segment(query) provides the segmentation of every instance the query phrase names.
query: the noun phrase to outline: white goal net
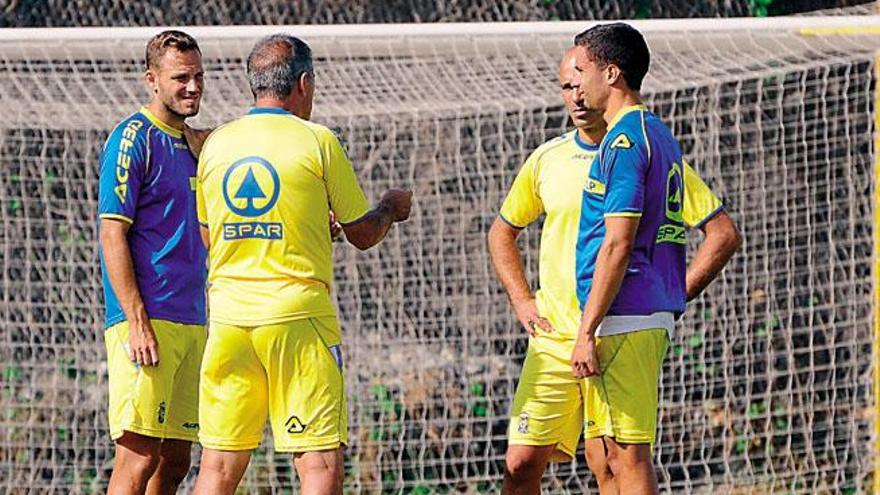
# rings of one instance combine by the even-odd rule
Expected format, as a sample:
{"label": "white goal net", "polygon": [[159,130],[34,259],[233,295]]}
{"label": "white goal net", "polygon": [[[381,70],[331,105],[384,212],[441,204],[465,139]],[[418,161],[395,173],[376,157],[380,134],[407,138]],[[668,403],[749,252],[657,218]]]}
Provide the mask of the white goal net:
{"label": "white goal net", "polygon": [[[662,490],[674,493],[869,493],[874,460],[875,398],[872,360],[875,160],[875,54],[880,45],[880,18],[815,16],[794,19],[653,21],[635,23],[645,31],[654,56],[644,92],[648,105],[672,127],[688,158],[722,199],[744,233],[745,247],[680,322],[664,368],[656,461]],[[212,126],[242,114],[251,102],[242,62],[258,36],[283,31],[302,36],[314,47],[318,86],[315,120],[339,130],[370,197],[392,186],[415,190],[413,219],[395,229],[382,247],[363,254],[350,247],[336,247],[336,287],[344,334],[351,427],[345,474],[346,493],[497,493],[501,484],[508,410],[527,343],[489,266],[485,236],[507,188],[527,153],[568,126],[557,86],[558,59],[584,23],[515,24],[188,29],[201,43],[208,77],[199,125]],[[157,29],[17,30],[0,35],[0,492],[103,492],[114,455],[106,426],[106,375],[96,220],[98,155],[109,130],[148,98],[141,82],[144,43]],[[273,454],[269,436],[255,456],[243,483],[249,493],[281,492],[296,485],[288,457]],[[544,479],[551,493],[597,493],[582,458],[553,468]],[[538,228],[524,235],[529,273],[536,275]]]}

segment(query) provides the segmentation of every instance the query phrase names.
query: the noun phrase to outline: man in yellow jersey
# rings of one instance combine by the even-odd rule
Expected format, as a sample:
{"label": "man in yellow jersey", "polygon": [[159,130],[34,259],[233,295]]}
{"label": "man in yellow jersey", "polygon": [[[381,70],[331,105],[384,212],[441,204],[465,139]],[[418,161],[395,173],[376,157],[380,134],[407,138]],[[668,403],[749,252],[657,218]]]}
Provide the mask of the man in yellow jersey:
{"label": "man in yellow jersey", "polygon": [[328,128],[309,122],[315,90],[311,51],[303,41],[289,35],[273,35],[258,41],[247,59],[247,75],[256,102],[248,114],[215,130],[204,143],[199,160],[197,188],[199,218],[205,243],[209,246],[209,336],[201,371],[199,440],[204,447],[196,494],[233,494],[248,464],[251,451],[260,444],[266,420],[270,420],[276,451],[292,453],[303,494],[339,494],[342,489],[342,446],[347,443],[347,422],[340,329],[330,293],[333,272],[331,238],[327,227],[332,209],[349,242],[364,250],[381,241],[393,223],[405,220],[410,214],[411,192],[390,189],[372,210],[357,181],[353,168],[335,135]]}
{"label": "man in yellow jersey", "polygon": [[147,493],[174,493],[189,470],[191,442],[198,438],[198,373],[206,339],[205,270],[206,252],[200,238],[195,201],[196,161],[182,135],[185,119],[198,113],[203,87],[203,73],[200,50],[195,40],[184,32],[169,30],[156,35],[147,43],[145,80],[151,92],[151,102],[121,122],[110,135],[101,154],[99,192],[100,246],[106,314],[104,338],[108,355],[110,436],[116,443],[114,466],[107,491],[112,494]]}
{"label": "man in yellow jersey", "polygon": [[[581,80],[574,68],[576,51],[572,47],[561,60],[559,77],[563,100],[576,129],[549,141],[532,153],[518,174],[489,233],[489,247],[494,266],[520,322],[530,336],[528,351],[511,410],[503,493],[539,493],[541,479],[548,462],[570,461],[574,456],[584,423],[584,380],[572,377],[570,357],[575,343],[581,315],[575,290],[575,251],[583,190],[590,164],[606,131],[601,112],[587,110],[575,97]],[[685,166],[686,191],[685,204],[685,222],[707,234],[688,270],[688,295],[693,298],[714,278],[738,246],[737,229],[715,196],[690,167]],[[539,290],[533,294],[525,277],[521,255],[516,240],[521,230],[539,218],[546,213],[542,231],[539,268]],[[588,462],[598,481],[603,494],[615,493],[603,453],[601,439],[588,439],[586,443]]]}

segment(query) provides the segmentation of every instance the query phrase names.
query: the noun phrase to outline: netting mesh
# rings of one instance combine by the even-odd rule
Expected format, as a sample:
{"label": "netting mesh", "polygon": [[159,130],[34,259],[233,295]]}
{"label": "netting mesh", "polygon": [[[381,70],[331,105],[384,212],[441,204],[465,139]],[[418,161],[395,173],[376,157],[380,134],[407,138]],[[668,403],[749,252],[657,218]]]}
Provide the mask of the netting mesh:
{"label": "netting mesh", "polygon": [[265,25],[433,22],[485,22],[628,19],[649,18],[739,17],[793,14],[821,9],[857,8],[866,13],[876,13],[875,3],[868,0],[804,0],[797,2],[770,0],[717,0],[697,2],[678,0],[618,0],[614,1],[538,0],[519,0],[500,2],[481,0],[456,0],[440,2],[432,0],[344,0],[267,0],[261,1],[219,0],[196,4],[179,0],[150,0],[134,2],[118,0],[32,0],[10,2],[5,6],[0,2],[0,27],[149,26],[194,25]]}
{"label": "netting mesh", "polygon": [[[871,281],[874,105],[876,36],[824,37],[743,29],[729,32],[649,32],[655,61],[644,92],[649,105],[671,125],[688,158],[726,203],[744,232],[745,248],[680,322],[663,374],[657,461],[662,489],[676,493],[868,493],[872,455]],[[336,252],[336,287],[344,335],[351,428],[346,463],[346,491],[362,493],[498,492],[502,473],[508,410],[527,343],[490,268],[484,236],[517,169],[532,148],[565,130],[566,120],[555,81],[558,57],[570,42],[568,35],[356,38],[344,36],[312,38],[319,86],[315,120],[340,129],[365,189],[372,198],[389,187],[411,187],[417,196],[412,220],[398,227],[382,247],[363,254],[344,246]],[[140,81],[142,41],[67,42],[5,42],[0,49],[0,262],[3,272],[0,293],[0,489],[99,492],[105,488],[113,458],[106,423],[106,369],[100,324],[102,311],[96,236],[97,157],[108,130],[147,98]],[[200,35],[208,76],[200,124],[213,125],[242,114],[250,101],[241,63],[254,39],[224,39]],[[244,482],[248,491],[279,491],[296,485],[288,457],[273,454],[269,438],[256,453]],[[544,485],[552,492],[596,492],[579,452],[579,461],[551,468]],[[538,229],[527,229],[524,242],[529,273],[536,278]]]}

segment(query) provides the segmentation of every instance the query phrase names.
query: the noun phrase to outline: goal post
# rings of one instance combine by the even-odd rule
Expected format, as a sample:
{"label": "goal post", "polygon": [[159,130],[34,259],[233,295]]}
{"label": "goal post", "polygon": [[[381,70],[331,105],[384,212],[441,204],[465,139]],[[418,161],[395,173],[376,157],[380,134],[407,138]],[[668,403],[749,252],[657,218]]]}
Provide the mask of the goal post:
{"label": "goal post", "polygon": [[[880,239],[877,208],[877,81],[880,16],[632,21],[647,36],[653,59],[642,97],[680,139],[686,157],[723,201],[745,236],[744,248],[680,321],[663,370],[656,460],[662,490],[678,493],[868,493],[878,482],[880,360]],[[214,126],[243,114],[251,103],[243,62],[257,38],[280,31],[302,36],[313,47],[317,84],[314,120],[339,131],[366,192],[373,198],[390,186],[414,189],[414,214],[377,249],[362,254],[342,245],[335,249],[335,289],[343,331],[351,442],[346,451],[346,493],[498,492],[502,476],[508,411],[527,344],[490,266],[484,237],[518,168],[534,148],[568,128],[557,79],[558,60],[575,35],[593,22],[222,27],[186,27],[202,48],[207,84],[196,126]],[[96,214],[98,154],[111,128],[148,99],[141,80],[144,42],[162,28],[0,29],[0,402],[0,489],[96,493],[104,491],[113,454],[106,423],[106,392]],[[281,491],[295,483],[288,457],[274,454],[268,434],[243,481],[248,491]],[[551,467],[544,486],[552,493],[596,492],[580,452],[576,462]],[[530,280],[537,276],[538,227],[529,227],[522,237]],[[688,246],[692,254],[701,234],[693,233]]]}

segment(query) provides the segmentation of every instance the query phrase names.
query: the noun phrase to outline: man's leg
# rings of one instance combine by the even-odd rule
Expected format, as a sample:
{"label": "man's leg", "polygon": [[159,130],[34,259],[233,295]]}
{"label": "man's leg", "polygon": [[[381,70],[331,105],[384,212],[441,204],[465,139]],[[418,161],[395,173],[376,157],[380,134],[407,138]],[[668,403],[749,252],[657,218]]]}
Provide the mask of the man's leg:
{"label": "man's leg", "polygon": [[[205,327],[201,325],[185,325],[171,324],[170,332],[174,337],[174,347],[165,346],[165,358],[173,357],[179,364],[173,379],[173,386],[167,404],[167,416],[164,424],[165,432],[175,438],[167,438],[162,442],[158,467],[148,483],[146,495],[176,494],[179,486],[188,474],[191,464],[191,447],[198,425],[198,402],[199,374],[205,343],[207,337]],[[158,328],[164,328],[168,323],[162,321]]]}
{"label": "man's leg", "polygon": [[540,351],[531,343],[523,365],[510,413],[510,422],[508,428],[508,445],[502,494],[539,494],[544,472],[549,462],[568,462],[574,456],[583,426],[583,396],[581,380],[572,377],[570,362],[571,346],[563,343],[551,354],[547,349]]}
{"label": "man's leg", "polygon": [[631,444],[617,443],[614,438],[606,437],[605,442],[608,449],[607,462],[616,482],[618,493],[638,495],[654,495],[659,493],[657,479],[652,460],[650,444]]}
{"label": "man's leg", "polygon": [[604,437],[585,439],[585,452],[587,464],[597,480],[600,495],[617,495],[619,494],[613,473],[608,463],[607,454],[607,450]]}
{"label": "man's leg", "polygon": [[158,465],[146,488],[146,495],[156,495],[175,494],[180,484],[188,474],[191,462],[191,441],[167,439],[161,442]]}
{"label": "man's leg", "polygon": [[509,445],[507,450],[502,495],[523,495],[540,494],[541,481],[548,462],[556,449],[556,445],[539,446]]}
{"label": "man's leg", "polygon": [[200,371],[198,411],[199,440],[203,448],[198,476],[194,493],[208,495],[234,493],[248,465],[251,453],[260,444],[267,416],[267,386],[265,372],[252,344],[252,328],[227,325],[211,322]]}
{"label": "man's leg", "polygon": [[202,454],[199,473],[194,490],[193,495],[217,495],[234,494],[247,468],[251,454],[251,450],[235,451],[224,451],[204,448]]}
{"label": "man's leg", "polygon": [[304,495],[338,495],[342,493],[343,473],[343,452],[341,448],[330,450],[296,453],[294,455],[294,465],[300,480],[300,493]]}
{"label": "man's leg", "polygon": [[116,441],[114,466],[108,487],[108,494],[112,495],[143,494],[159,463],[161,439],[149,437],[132,432],[126,431]]}
{"label": "man's leg", "polygon": [[270,419],[276,452],[292,453],[293,463],[300,480],[300,492],[304,494],[341,494],[343,475],[343,449],[347,441],[347,415],[338,319],[333,317],[294,320],[280,324],[263,326],[254,331],[253,341],[265,369],[270,384],[269,399]]}
{"label": "man's leg", "polygon": [[615,494],[658,494],[657,480],[652,461],[651,445],[656,438],[658,395],[658,382],[668,341],[667,332],[663,329],[649,329],[602,337],[597,342],[602,375],[586,379],[585,400],[587,415],[585,436],[590,439],[587,443],[587,459],[591,469],[596,475],[601,489],[610,476],[617,491],[601,491],[602,495]]}

